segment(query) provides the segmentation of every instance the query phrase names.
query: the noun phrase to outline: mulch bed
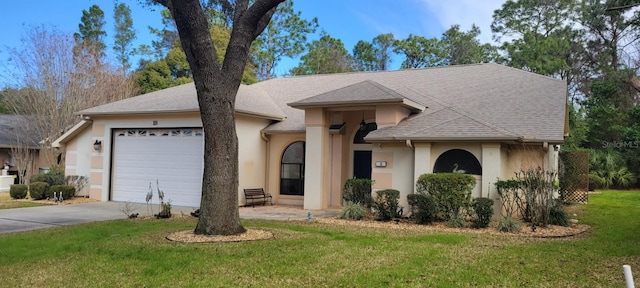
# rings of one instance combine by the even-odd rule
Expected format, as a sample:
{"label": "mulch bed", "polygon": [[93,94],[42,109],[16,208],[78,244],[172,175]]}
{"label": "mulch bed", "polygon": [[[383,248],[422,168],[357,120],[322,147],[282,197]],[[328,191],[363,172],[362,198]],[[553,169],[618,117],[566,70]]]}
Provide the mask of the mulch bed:
{"label": "mulch bed", "polygon": [[172,233],[166,237],[169,240],[178,242],[189,243],[199,243],[222,242],[236,242],[249,241],[262,240],[269,239],[273,237],[272,233],[268,231],[255,229],[247,229],[247,231],[241,234],[226,236],[221,236],[215,235],[211,236],[203,235],[198,235],[194,234],[193,230],[188,230],[176,232]]}
{"label": "mulch bed", "polygon": [[[443,223],[439,222],[426,225],[419,225],[408,221],[392,222],[385,222],[369,220],[362,220],[358,221],[335,218],[317,218],[313,222],[334,225],[344,225],[354,227],[385,229],[395,229],[403,231],[426,232],[464,233],[473,234],[481,234],[498,235],[520,237],[545,238],[566,238],[576,236],[581,234],[588,230],[590,226],[582,224],[573,224],[567,227],[562,226],[550,225],[546,227],[537,227],[534,233],[530,226],[523,226],[519,232],[511,233],[501,232],[496,229],[494,222],[490,227],[481,229],[461,228],[454,228],[448,227]],[[252,229],[248,229],[247,232],[241,234],[228,236],[215,236],[195,235],[192,230],[181,231],[170,234],[166,238],[172,241],[187,243],[231,242],[250,241],[269,239],[273,237],[272,233],[268,231]]]}

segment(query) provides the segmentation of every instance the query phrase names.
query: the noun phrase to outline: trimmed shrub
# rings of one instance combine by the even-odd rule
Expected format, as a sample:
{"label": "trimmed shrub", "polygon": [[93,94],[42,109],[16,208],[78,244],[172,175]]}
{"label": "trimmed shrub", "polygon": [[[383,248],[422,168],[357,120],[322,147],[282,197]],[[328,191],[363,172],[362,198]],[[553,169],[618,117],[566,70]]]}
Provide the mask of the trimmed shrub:
{"label": "trimmed shrub", "polygon": [[343,207],[338,216],[342,219],[348,219],[359,220],[363,218],[367,213],[367,211],[365,207],[364,207],[360,204],[355,204],[351,203]]}
{"label": "trimmed shrub", "polygon": [[570,225],[569,218],[567,214],[561,206],[561,205],[557,204],[553,206],[552,206],[550,210],[549,219],[549,224],[555,225],[564,226],[566,227]]}
{"label": "trimmed shrub", "polygon": [[463,218],[459,216],[459,217],[452,218],[447,221],[446,221],[445,225],[449,227],[456,228],[462,228],[466,227],[466,222]]}
{"label": "trimmed shrub", "polygon": [[343,198],[346,202],[354,204],[360,204],[365,207],[369,208],[372,206],[373,202],[371,195],[371,187],[373,182],[371,179],[361,178],[353,178],[346,181],[343,190]]}
{"label": "trimmed shrub", "polygon": [[45,182],[49,184],[49,186],[59,185],[63,185],[65,184],[65,180],[64,173],[60,171],[53,170],[47,173],[33,175],[30,179],[30,183],[37,182]]}
{"label": "trimmed shrub", "polygon": [[502,217],[499,221],[496,229],[502,232],[507,232],[511,233],[518,232],[520,229],[520,224],[517,220],[510,217]]}
{"label": "trimmed shrub", "polygon": [[416,183],[416,191],[421,194],[428,194],[433,196],[436,203],[437,215],[442,215],[446,220],[459,218],[462,210],[469,207],[471,202],[471,192],[477,182],[472,175],[460,173],[437,173],[435,174],[424,174],[420,176]]}
{"label": "trimmed shrub", "polygon": [[378,216],[378,220],[384,221],[388,221],[401,216],[402,212],[402,208],[398,204],[400,196],[400,192],[398,190],[390,189],[386,189],[384,190],[380,190],[376,192],[376,198],[374,199],[373,208],[375,209]]}
{"label": "trimmed shrub", "polygon": [[473,216],[471,222],[471,228],[484,228],[488,227],[494,212],[493,207],[494,201],[488,198],[480,197],[481,198],[476,198],[472,200]]}
{"label": "trimmed shrub", "polygon": [[416,223],[421,224],[428,224],[435,221],[436,215],[436,205],[433,196],[425,194],[410,194],[406,196],[411,209],[412,217]]}
{"label": "trimmed shrub", "polygon": [[28,186],[24,184],[14,184],[10,186],[10,194],[11,198],[16,199],[22,199],[26,198],[28,190]]}
{"label": "trimmed shrub", "polygon": [[59,196],[61,191],[64,199],[70,199],[75,196],[76,192],[76,188],[74,186],[66,185],[52,185],[54,186],[50,186],[47,192],[47,196],[46,197],[52,198],[55,191]]}
{"label": "trimmed shrub", "polygon": [[48,190],[49,186],[49,184],[45,182],[32,182],[29,187],[29,190],[31,198],[35,200],[39,200],[47,198],[46,194]]}

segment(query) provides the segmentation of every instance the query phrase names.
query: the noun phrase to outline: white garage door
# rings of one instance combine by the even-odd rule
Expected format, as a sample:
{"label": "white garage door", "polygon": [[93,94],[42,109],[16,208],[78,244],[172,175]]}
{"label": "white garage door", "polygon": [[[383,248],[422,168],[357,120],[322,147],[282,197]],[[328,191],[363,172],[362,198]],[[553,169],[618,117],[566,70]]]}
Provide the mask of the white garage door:
{"label": "white garage door", "polygon": [[202,129],[136,129],[116,130],[114,134],[112,200],[139,203],[145,203],[145,199],[150,183],[153,190],[152,203],[159,203],[156,186],[156,178],[159,182],[160,188],[165,193],[165,201],[170,200],[172,205],[198,207],[201,199],[201,188],[203,168],[203,150],[204,142]]}

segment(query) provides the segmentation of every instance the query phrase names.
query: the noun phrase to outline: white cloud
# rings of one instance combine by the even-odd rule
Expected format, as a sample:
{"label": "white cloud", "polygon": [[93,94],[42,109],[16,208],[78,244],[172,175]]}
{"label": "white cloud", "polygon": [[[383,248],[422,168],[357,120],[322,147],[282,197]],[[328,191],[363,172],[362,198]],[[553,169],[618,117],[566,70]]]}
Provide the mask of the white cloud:
{"label": "white cloud", "polygon": [[473,23],[481,29],[480,41],[485,42],[494,43],[491,37],[492,35],[490,27],[493,19],[493,12],[501,7],[505,0],[457,0],[453,1],[433,0],[420,0],[442,26],[443,31],[455,24],[459,24],[462,31],[466,31],[470,29]]}

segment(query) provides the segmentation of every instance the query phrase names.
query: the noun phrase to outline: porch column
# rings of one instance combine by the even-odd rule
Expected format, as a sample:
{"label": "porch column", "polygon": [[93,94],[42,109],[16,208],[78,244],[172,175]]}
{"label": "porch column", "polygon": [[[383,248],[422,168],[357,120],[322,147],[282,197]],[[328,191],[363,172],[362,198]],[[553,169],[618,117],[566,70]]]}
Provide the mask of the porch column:
{"label": "porch column", "polygon": [[555,150],[554,146],[558,147],[557,149],[559,150],[559,146],[555,145],[548,145],[548,149],[545,156],[546,156],[545,163],[545,170],[551,172],[558,172],[558,162],[559,152]]}
{"label": "porch column", "polygon": [[428,173],[432,173],[431,160],[431,143],[414,143],[414,169],[413,190],[415,194],[415,184],[419,177],[423,174]]}
{"label": "porch column", "polygon": [[304,182],[305,188],[303,208],[309,210],[318,210],[327,208],[328,204],[328,195],[329,187],[328,183],[329,175],[328,162],[329,150],[328,140],[330,139],[325,114],[322,108],[311,108],[305,110],[306,141],[305,162],[305,178]]}
{"label": "porch column", "polygon": [[500,143],[482,143],[482,170],[481,197],[488,197],[494,200],[497,196],[497,192],[494,184],[502,174],[502,163],[500,147],[501,147]]}

